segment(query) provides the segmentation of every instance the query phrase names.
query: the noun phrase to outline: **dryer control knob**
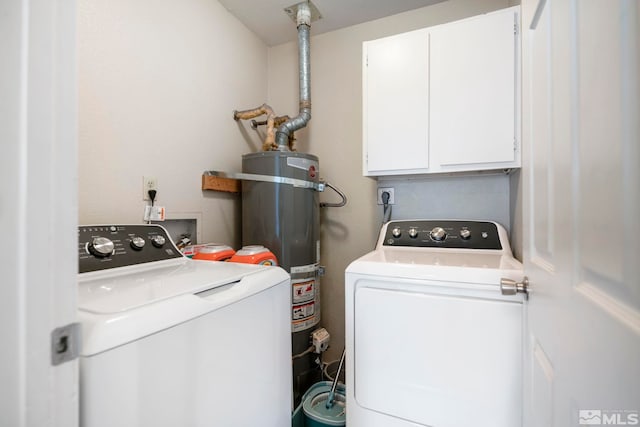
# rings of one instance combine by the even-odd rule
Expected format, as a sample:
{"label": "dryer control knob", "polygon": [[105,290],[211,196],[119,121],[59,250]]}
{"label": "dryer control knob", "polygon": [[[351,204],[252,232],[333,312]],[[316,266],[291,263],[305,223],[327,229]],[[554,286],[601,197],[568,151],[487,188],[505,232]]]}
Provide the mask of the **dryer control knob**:
{"label": "dryer control knob", "polygon": [[465,240],[466,240],[470,239],[471,235],[471,234],[470,230],[466,229],[461,229],[460,232],[460,237]]}
{"label": "dryer control knob", "polygon": [[156,235],[151,238],[153,246],[160,248],[166,243],[166,239],[161,235]]}
{"label": "dryer control knob", "polygon": [[402,233],[400,228],[398,227],[396,227],[392,229],[392,233],[393,237],[398,238],[400,237]]}
{"label": "dryer control knob", "polygon": [[114,243],[110,239],[103,237],[94,237],[92,242],[88,244],[88,249],[91,254],[97,257],[102,258],[107,257],[113,253],[114,249]]}
{"label": "dryer control knob", "polygon": [[446,231],[441,227],[436,227],[431,230],[430,235],[433,240],[438,241],[443,241],[446,237]]}
{"label": "dryer control knob", "polygon": [[409,236],[412,238],[416,238],[418,236],[418,232],[417,228],[413,227],[412,226],[409,230]]}
{"label": "dryer control knob", "polygon": [[134,236],[131,241],[130,246],[135,250],[142,250],[146,242],[143,238],[138,236]]}

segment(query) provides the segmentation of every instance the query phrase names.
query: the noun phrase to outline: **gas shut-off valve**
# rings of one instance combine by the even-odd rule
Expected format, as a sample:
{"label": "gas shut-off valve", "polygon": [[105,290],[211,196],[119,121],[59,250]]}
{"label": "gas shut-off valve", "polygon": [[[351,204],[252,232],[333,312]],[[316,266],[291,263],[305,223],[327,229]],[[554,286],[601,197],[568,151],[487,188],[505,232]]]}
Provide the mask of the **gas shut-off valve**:
{"label": "gas shut-off valve", "polygon": [[316,330],[312,334],[312,344],[314,348],[315,353],[319,354],[327,350],[329,346],[330,339],[330,335],[325,328],[321,328]]}

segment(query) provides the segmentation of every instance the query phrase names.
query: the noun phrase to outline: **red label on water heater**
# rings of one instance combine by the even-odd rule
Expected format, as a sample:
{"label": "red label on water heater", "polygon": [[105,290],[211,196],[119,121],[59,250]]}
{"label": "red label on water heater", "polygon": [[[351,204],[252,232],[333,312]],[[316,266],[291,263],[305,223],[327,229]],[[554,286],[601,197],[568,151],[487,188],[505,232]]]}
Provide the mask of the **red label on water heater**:
{"label": "red label on water heater", "polygon": [[309,168],[308,173],[310,178],[315,178],[316,176],[316,169],[314,165],[311,165]]}

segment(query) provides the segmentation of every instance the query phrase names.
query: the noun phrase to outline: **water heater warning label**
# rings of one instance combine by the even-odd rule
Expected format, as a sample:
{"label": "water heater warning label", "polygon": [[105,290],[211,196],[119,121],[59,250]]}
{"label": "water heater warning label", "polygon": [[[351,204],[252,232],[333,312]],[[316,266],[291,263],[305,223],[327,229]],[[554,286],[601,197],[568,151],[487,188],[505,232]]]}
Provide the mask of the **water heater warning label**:
{"label": "water heater warning label", "polygon": [[293,291],[292,298],[293,304],[301,303],[307,301],[313,300],[315,296],[315,279],[304,279],[302,280],[292,281],[292,287]]}
{"label": "water heater warning label", "polygon": [[299,305],[294,305],[292,312],[292,331],[295,332],[306,329],[320,322],[319,316],[315,316],[315,300],[307,303]]}
{"label": "water heater warning label", "polygon": [[320,307],[320,284],[318,276],[318,264],[308,264],[310,265],[294,266],[291,267],[292,289],[292,332],[299,332],[313,327],[319,323],[321,318]]}
{"label": "water heater warning label", "polygon": [[296,306],[293,307],[293,320],[300,320],[309,317],[313,315],[315,310],[315,302],[313,301],[308,303]]}

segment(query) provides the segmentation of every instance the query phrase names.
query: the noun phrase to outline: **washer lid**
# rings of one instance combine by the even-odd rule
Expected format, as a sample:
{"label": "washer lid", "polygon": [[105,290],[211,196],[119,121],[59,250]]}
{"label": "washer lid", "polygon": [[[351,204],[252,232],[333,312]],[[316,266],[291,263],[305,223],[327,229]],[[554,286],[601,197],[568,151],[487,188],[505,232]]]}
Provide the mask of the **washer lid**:
{"label": "washer lid", "polygon": [[84,274],[79,276],[78,305],[79,310],[96,314],[115,314],[139,308],[186,294],[195,294],[239,281],[245,276],[262,272],[266,267],[244,264],[193,260],[184,258],[177,261],[157,262],[147,266],[137,266],[93,274]]}
{"label": "washer lid", "polygon": [[[282,268],[211,261],[202,261],[185,259],[155,262],[147,266],[135,266],[79,275],[79,301],[78,320],[82,323],[81,357],[89,357],[160,332],[191,320],[242,302],[276,287],[289,287],[289,276]],[[278,293],[288,299],[289,291]]]}

